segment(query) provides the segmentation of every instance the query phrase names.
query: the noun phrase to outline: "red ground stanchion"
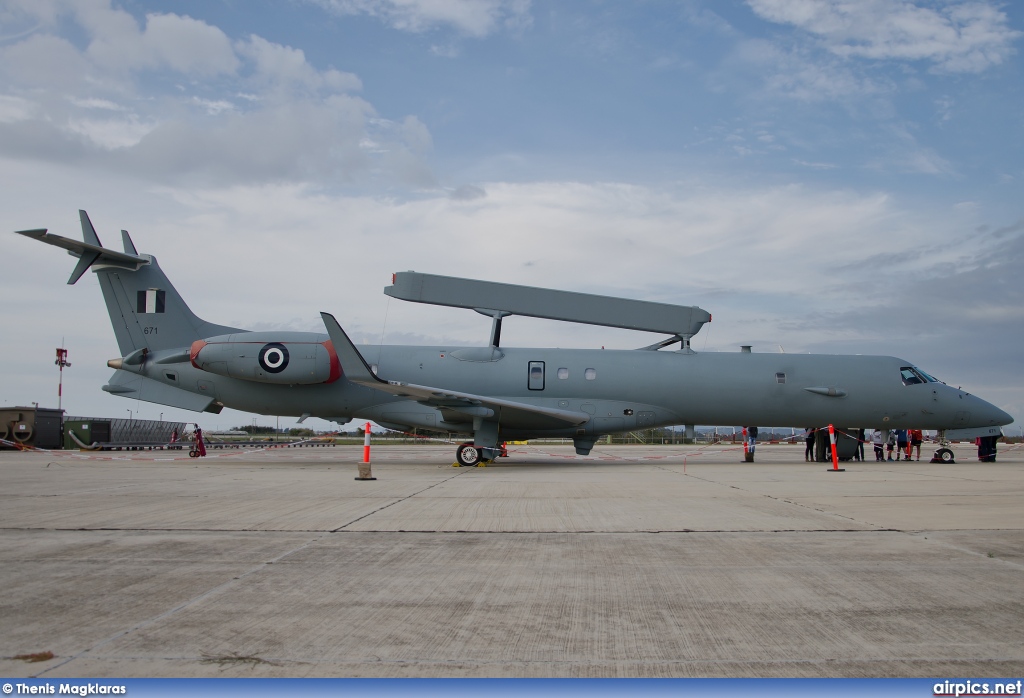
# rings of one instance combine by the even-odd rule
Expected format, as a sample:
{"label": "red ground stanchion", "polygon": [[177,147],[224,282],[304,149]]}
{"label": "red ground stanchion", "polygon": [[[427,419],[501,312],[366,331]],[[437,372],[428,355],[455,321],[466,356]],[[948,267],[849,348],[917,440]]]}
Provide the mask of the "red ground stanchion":
{"label": "red ground stanchion", "polygon": [[838,466],[838,459],[836,441],[836,436],[833,424],[828,425],[833,465],[833,469],[828,469],[829,472],[845,472],[845,469],[840,469]]}
{"label": "red ground stanchion", "polygon": [[359,466],[359,475],[354,479],[359,480],[377,480],[372,476],[370,458],[370,444],[371,424],[367,422],[364,429],[364,438],[363,461]]}

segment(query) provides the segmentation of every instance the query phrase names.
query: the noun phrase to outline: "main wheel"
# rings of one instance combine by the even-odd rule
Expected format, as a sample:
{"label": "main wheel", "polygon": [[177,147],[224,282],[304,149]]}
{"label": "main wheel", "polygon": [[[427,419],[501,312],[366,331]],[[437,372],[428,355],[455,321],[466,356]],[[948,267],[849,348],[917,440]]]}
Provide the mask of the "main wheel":
{"label": "main wheel", "polygon": [[477,465],[481,459],[481,455],[480,450],[475,447],[472,443],[466,443],[457,448],[456,457],[460,465],[472,467]]}
{"label": "main wheel", "polygon": [[189,457],[193,458],[197,458],[199,454],[197,450],[193,449],[189,451]]}
{"label": "main wheel", "polygon": [[944,463],[949,463],[953,462],[954,458],[954,454],[950,449],[946,448],[941,448],[934,454]]}

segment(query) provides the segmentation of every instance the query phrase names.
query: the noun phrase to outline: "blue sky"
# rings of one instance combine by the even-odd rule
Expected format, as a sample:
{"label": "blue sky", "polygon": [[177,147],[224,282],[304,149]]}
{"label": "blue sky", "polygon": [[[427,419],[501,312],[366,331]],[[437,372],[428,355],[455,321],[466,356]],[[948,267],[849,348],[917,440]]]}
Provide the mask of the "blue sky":
{"label": "blue sky", "polygon": [[[329,310],[362,342],[473,344],[486,338],[486,320],[464,312],[390,303],[380,292],[393,271],[408,269],[703,306],[716,320],[693,341],[697,350],[732,351],[749,342],[756,351],[895,354],[1024,418],[1020,354],[1024,313],[1024,102],[1021,54],[1024,5],[983,0],[750,0],[746,2],[528,2],[524,0],[347,0],[124,2],[105,0],[8,0],[0,6],[0,205],[7,230],[41,227],[77,237],[77,208],[86,208],[108,245],[125,226],[141,250],[155,255],[196,312],[211,321],[252,328],[320,329],[318,311]],[[63,335],[71,352],[67,409],[80,414],[122,414],[128,406],[152,418],[162,410],[101,393],[116,347],[93,277],[64,287],[72,261],[21,238],[8,240],[0,292],[18,300],[18,326],[0,333],[0,351],[16,358],[1,376],[5,404],[49,403],[55,376],[50,355]],[[506,344],[635,347],[654,341],[645,335],[519,319],[506,323]],[[250,418],[225,412],[221,427]]]}

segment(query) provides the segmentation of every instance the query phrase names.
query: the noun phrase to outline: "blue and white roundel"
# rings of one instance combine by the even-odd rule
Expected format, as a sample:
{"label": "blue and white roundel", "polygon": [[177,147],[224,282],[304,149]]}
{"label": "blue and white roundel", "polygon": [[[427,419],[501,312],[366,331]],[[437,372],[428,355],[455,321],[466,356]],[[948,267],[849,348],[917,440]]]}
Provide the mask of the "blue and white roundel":
{"label": "blue and white roundel", "polygon": [[277,343],[271,343],[264,346],[260,351],[258,357],[258,361],[261,368],[267,372],[275,374],[281,372],[287,367],[289,360],[289,354],[287,349],[283,344]]}

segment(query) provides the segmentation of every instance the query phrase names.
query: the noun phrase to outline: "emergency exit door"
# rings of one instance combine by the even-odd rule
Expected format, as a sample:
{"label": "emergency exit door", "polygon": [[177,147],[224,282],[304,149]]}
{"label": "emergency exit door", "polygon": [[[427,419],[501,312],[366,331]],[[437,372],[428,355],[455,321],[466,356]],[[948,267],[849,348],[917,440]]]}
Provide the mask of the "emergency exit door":
{"label": "emergency exit door", "polygon": [[529,390],[543,390],[545,386],[545,362],[541,361],[530,361],[528,367],[528,386]]}

